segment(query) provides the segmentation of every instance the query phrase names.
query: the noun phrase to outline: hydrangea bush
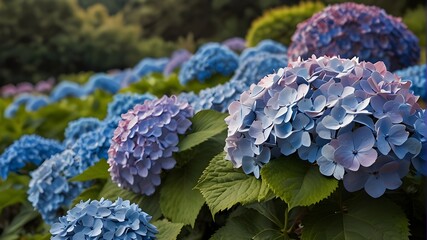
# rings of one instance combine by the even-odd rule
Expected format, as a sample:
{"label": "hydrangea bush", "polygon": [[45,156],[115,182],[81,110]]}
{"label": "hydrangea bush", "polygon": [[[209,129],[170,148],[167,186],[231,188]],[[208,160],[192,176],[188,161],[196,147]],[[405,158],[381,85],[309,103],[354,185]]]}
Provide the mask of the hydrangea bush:
{"label": "hydrangea bush", "polygon": [[427,77],[426,75],[427,71],[426,64],[422,64],[424,65],[418,65],[409,67],[405,69],[397,71],[394,73],[396,74],[404,80],[408,80],[412,83],[410,88],[414,93],[414,94],[419,96],[425,101],[427,101],[427,95],[426,84]]}
{"label": "hydrangea bush", "polygon": [[229,109],[230,116],[225,119],[228,125],[228,135],[225,148],[228,160],[236,167],[241,167],[246,174],[254,174],[255,178],[260,178],[260,169],[273,158],[282,155],[288,156],[296,152],[301,159],[317,163],[322,174],[328,176],[333,176],[339,180],[343,179],[345,188],[351,192],[364,188],[370,196],[379,197],[388,189],[397,189],[402,183],[401,179],[408,174],[410,161],[418,171],[424,172],[415,162],[423,162],[420,153],[425,133],[425,124],[424,113],[416,102],[418,98],[409,91],[410,83],[404,81],[388,71],[382,62],[372,63],[360,62],[355,58],[350,60],[333,57],[313,57],[305,61],[292,62],[288,67],[281,69],[275,74],[268,75],[241,95],[239,100],[230,104]]}
{"label": "hydrangea bush", "polygon": [[186,102],[179,101],[175,96],[169,97],[165,96],[158,100],[146,101],[142,104],[138,104],[126,113],[122,115],[122,119],[114,132],[113,141],[108,152],[111,177],[120,186],[145,195],[150,195],[154,193],[156,187],[161,183],[160,174],[162,170],[172,169],[176,162],[171,153],[178,151],[177,145],[179,139],[178,134],[184,134],[191,125],[189,118],[193,116],[193,110],[190,105]]}
{"label": "hydrangea bush", "polygon": [[320,56],[324,55],[333,56],[340,56],[346,58],[358,57],[359,59],[372,62],[383,61],[389,70],[393,71],[414,65],[417,63],[420,57],[420,50],[416,36],[402,23],[401,19],[396,18],[386,14],[384,10],[374,6],[366,6],[361,4],[351,3],[343,3],[330,6],[326,8],[309,19],[299,24],[296,31],[292,37],[292,42],[289,48],[288,55],[290,59],[295,60],[299,57],[306,59],[313,54]]}
{"label": "hydrangea bush", "polygon": [[156,239],[157,227],[150,223],[151,216],[141,210],[136,204],[132,204],[127,200],[123,200],[119,198],[114,202],[102,198],[99,200],[89,200],[85,202],[81,202],[67,212],[67,215],[59,218],[59,222],[54,223],[51,229],[52,239],[58,240],[75,239],[103,239],[107,240],[118,239],[138,239],[145,240]]}

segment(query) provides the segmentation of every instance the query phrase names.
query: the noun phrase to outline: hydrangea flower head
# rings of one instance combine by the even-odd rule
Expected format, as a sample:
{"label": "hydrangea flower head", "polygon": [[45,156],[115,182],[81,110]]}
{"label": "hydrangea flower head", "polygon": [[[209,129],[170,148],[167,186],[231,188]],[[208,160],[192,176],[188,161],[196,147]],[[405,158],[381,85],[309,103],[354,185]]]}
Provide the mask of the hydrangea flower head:
{"label": "hydrangea flower head", "polygon": [[422,64],[424,65],[418,65],[409,67],[405,69],[396,71],[395,74],[396,74],[404,80],[408,80],[412,83],[410,88],[414,93],[414,94],[419,96],[425,101],[427,101],[427,87],[426,89],[427,81],[427,69],[426,64]]}
{"label": "hydrangea flower head", "polygon": [[92,93],[96,90],[99,89],[107,92],[113,94],[117,93],[120,89],[121,88],[120,84],[120,80],[110,75],[104,74],[94,74],[89,78],[88,82],[84,85],[83,90],[86,96]]}
{"label": "hydrangea flower head", "polygon": [[184,63],[190,59],[192,55],[188,50],[184,49],[181,49],[174,52],[173,53],[170,60],[165,67],[163,73],[165,76],[169,76],[174,70],[180,68]]}
{"label": "hydrangea flower head", "polygon": [[50,139],[46,139],[36,135],[23,135],[20,139],[16,141],[5,150],[0,157],[0,178],[6,179],[10,172],[17,172],[28,164],[39,166],[43,161],[47,159],[51,156],[58,153],[63,151],[64,149],[63,145],[56,141]]}
{"label": "hydrangea flower head", "polygon": [[202,46],[188,61],[184,63],[179,73],[179,79],[180,83],[184,85],[193,80],[197,80],[203,82],[208,79],[212,77],[213,75],[218,74],[225,76],[229,76],[235,71],[238,66],[238,56],[232,51],[228,48],[219,44],[215,43],[209,43]]}
{"label": "hydrangea flower head", "polygon": [[74,144],[83,134],[90,132],[97,129],[101,126],[101,122],[99,119],[93,118],[81,118],[76,120],[69,122],[64,134],[65,136],[64,142],[66,146],[70,146]]}
{"label": "hydrangea flower head", "polygon": [[152,73],[162,73],[167,64],[169,60],[168,58],[160,58],[156,59],[152,58],[146,58],[142,60],[134,67],[133,71],[137,77],[138,76],[140,78],[148,75]]}
{"label": "hydrangea flower head", "polygon": [[145,100],[151,100],[155,98],[156,97],[148,93],[144,94],[138,94],[124,93],[122,94],[118,94],[114,95],[113,101],[108,104],[107,115],[106,119],[110,119],[121,116],[121,114],[125,113],[130,109],[137,104],[143,104]]}
{"label": "hydrangea flower head", "polygon": [[222,42],[222,46],[223,45],[227,47],[231,50],[237,52],[242,52],[246,47],[246,43],[245,39],[238,37],[235,37],[227,39],[226,40]]}
{"label": "hydrangea flower head", "polygon": [[156,235],[158,231],[156,227],[150,223],[152,217],[140,209],[137,204],[132,204],[127,200],[123,200],[119,198],[114,202],[102,198],[99,200],[89,200],[85,202],[81,202],[67,212],[67,215],[59,218],[59,221],[52,225],[50,232],[53,240],[80,239],[103,239],[107,240],[118,239],[136,239],[147,240],[156,239]]}
{"label": "hydrangea flower head", "polygon": [[50,97],[50,99],[54,102],[56,102],[64,98],[69,97],[81,97],[85,94],[82,90],[80,85],[74,82],[68,81],[64,81],[60,83],[52,90]]}
{"label": "hydrangea flower head", "polygon": [[193,116],[193,110],[187,102],[180,102],[176,96],[168,97],[165,96],[157,100],[145,101],[144,104],[139,104],[122,116],[117,128],[114,132],[112,143],[108,152],[109,158],[110,169],[109,169],[112,179],[122,187],[130,189],[135,192],[147,195],[153,194],[156,186],[160,185],[160,174],[162,170],[172,169],[176,162],[171,153],[178,151],[178,134],[184,134],[191,125],[189,118]]}
{"label": "hydrangea flower head", "polygon": [[11,97],[17,94],[17,90],[15,86],[12,84],[9,84],[2,86],[0,90],[1,94],[1,96],[7,98],[7,97]]}
{"label": "hydrangea flower head", "polygon": [[73,151],[69,150],[65,150],[64,152],[54,155],[42,163],[36,170],[31,173],[31,179],[28,192],[28,200],[32,203],[33,207],[39,211],[43,219],[48,223],[53,223],[58,216],[57,213],[60,208],[69,206],[74,198],[78,196],[83,189],[84,184],[80,182],[68,182],[68,179],[80,173],[79,168],[79,160]]}
{"label": "hydrangea flower head", "polygon": [[41,108],[50,104],[50,100],[47,96],[39,95],[34,95],[36,96],[32,96],[26,104],[26,106],[25,108],[27,112],[31,112],[36,111]]}
{"label": "hydrangea flower head", "polygon": [[383,61],[388,69],[392,71],[414,65],[417,63],[420,56],[420,50],[416,36],[411,32],[407,28],[399,19],[389,15],[383,10],[377,7],[353,3],[343,3],[330,6],[298,25],[297,29],[292,38],[292,42],[289,48],[288,55],[290,59],[295,60],[299,57],[306,59],[313,54],[317,55],[340,56],[346,58],[358,57],[362,60],[373,62]]}
{"label": "hydrangea flower head", "polygon": [[53,78],[49,78],[49,79],[42,81],[38,82],[35,86],[35,90],[40,93],[45,92],[45,93],[50,91],[53,88],[55,81]]}
{"label": "hydrangea flower head", "polygon": [[250,48],[245,49],[240,56],[239,59],[240,64],[250,58],[256,55],[263,53],[273,54],[282,55],[286,55],[287,53],[287,48],[282,44],[278,42],[271,40],[263,40],[257,44],[257,46]]}
{"label": "hydrangea flower head", "polygon": [[377,160],[386,156],[388,160],[399,162],[390,164],[396,167],[391,181],[401,184],[400,179],[409,171],[401,162],[413,162],[415,169],[427,165],[421,155],[426,139],[422,132],[426,129],[423,111],[416,102],[418,98],[410,92],[410,82],[403,81],[397,76],[387,71],[385,65],[381,62],[374,63],[360,62],[356,59],[343,59],[336,57],[323,57],[317,58],[313,56],[309,60],[292,62],[287,67],[279,69],[277,73],[268,75],[240,95],[240,99],[231,103],[229,107],[229,115],[226,119],[228,127],[225,150],[227,154],[226,159],[230,160],[235,167],[242,167],[244,172],[259,177],[260,168],[272,158],[297,153],[301,159],[317,163],[322,174],[344,180],[350,191],[361,186],[373,197],[381,196],[386,189],[395,189],[396,187],[377,181],[371,181],[364,185],[368,178],[363,178],[361,183],[353,185],[354,177],[346,181],[347,176],[360,175],[359,172],[375,172],[383,166]]}

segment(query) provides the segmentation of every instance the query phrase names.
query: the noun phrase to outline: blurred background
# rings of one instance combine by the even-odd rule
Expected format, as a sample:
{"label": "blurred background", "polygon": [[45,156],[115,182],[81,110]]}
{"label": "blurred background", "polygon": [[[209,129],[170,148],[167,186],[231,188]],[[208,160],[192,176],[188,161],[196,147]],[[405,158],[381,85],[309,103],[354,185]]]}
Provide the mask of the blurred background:
{"label": "blurred background", "polygon": [[[299,4],[299,0],[260,0],[256,1],[228,0],[111,0],[0,0],[0,86],[10,83],[35,82],[52,78],[61,81],[63,74],[77,74],[83,72],[102,72],[114,69],[121,69],[133,66],[145,57],[159,57],[168,56],[176,49],[184,48],[193,52],[201,44],[212,41],[222,41],[231,37],[247,38],[249,45],[254,45],[264,37],[281,41],[274,36],[275,26],[269,31],[255,37],[248,34],[256,19],[269,14],[270,9]],[[361,0],[356,2],[383,7],[390,14],[402,18],[407,25],[420,39],[420,43],[424,48],[426,31],[425,0],[398,0],[391,2],[387,0]],[[324,5],[346,1],[343,0],[322,0]]]}

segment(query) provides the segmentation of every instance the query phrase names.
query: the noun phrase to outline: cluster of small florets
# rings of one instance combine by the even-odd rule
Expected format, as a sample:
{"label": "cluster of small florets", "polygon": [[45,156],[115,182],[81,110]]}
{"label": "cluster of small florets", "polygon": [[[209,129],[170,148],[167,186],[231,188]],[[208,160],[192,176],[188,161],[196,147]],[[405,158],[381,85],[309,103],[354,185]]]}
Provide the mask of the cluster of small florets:
{"label": "cluster of small florets", "polygon": [[45,160],[49,158],[53,155],[63,151],[64,149],[63,145],[57,141],[49,139],[46,139],[36,135],[23,135],[20,139],[16,141],[6,149],[0,157],[0,178],[6,179],[10,172],[17,172],[28,164],[38,166]]}
{"label": "cluster of small florets", "polygon": [[273,54],[282,55],[286,58],[287,50],[286,46],[285,46],[278,42],[271,40],[263,40],[254,47],[252,48],[248,48],[243,51],[239,58],[239,64],[241,64],[250,58],[260,54],[261,53]]}
{"label": "cluster of small florets", "polygon": [[151,101],[147,100],[142,104],[137,105],[124,114],[115,131],[109,151],[108,151],[111,177],[120,186],[145,195],[150,195],[154,193],[155,187],[159,185],[161,181],[160,176],[161,171],[171,169],[175,166],[176,162],[172,155],[173,153],[178,151],[178,134],[184,134],[191,125],[189,118],[193,116],[193,110],[187,102],[179,101],[176,96],[168,97],[165,96],[160,99]]}
{"label": "cluster of small florets", "polygon": [[43,107],[49,104],[50,102],[49,98],[43,95],[34,95],[27,93],[23,93],[25,94],[18,95],[10,105],[6,108],[4,112],[4,116],[7,118],[11,118],[15,116],[21,106],[25,105],[25,110],[29,112],[36,111],[42,107]]}
{"label": "cluster of small florets", "polygon": [[81,97],[84,95],[84,91],[82,91],[81,86],[77,83],[69,81],[63,81],[57,85],[52,91],[50,97],[51,101],[56,102],[64,98],[69,97]]}
{"label": "cluster of small florets", "polygon": [[65,130],[64,137],[65,135],[64,144],[66,146],[70,146],[74,144],[83,134],[93,131],[99,128],[102,124],[100,120],[95,118],[82,118],[69,122],[67,127]]}
{"label": "cluster of small florets", "polygon": [[396,71],[395,74],[396,74],[404,80],[408,80],[412,82],[410,90],[411,89],[414,93],[414,95],[418,95],[419,96],[425,101],[427,101],[427,87],[426,89],[427,83],[427,74],[426,76],[427,72],[426,64],[421,65],[413,66],[412,66],[402,70]]}
{"label": "cluster of small florets", "polygon": [[72,150],[65,150],[64,152],[54,155],[42,163],[35,171],[31,172],[31,179],[28,192],[28,199],[36,210],[40,213],[43,219],[48,223],[53,223],[58,216],[58,210],[69,207],[73,199],[79,195],[83,189],[84,184],[80,182],[68,182],[68,179],[80,173],[79,166],[80,160]]}
{"label": "cluster of small florets", "polygon": [[134,67],[133,72],[140,78],[148,75],[152,73],[162,73],[167,64],[169,60],[168,58],[160,58],[156,59],[152,58],[146,58],[142,60]]}
{"label": "cluster of small florets", "polygon": [[235,37],[227,39],[226,40],[222,42],[222,46],[223,45],[227,47],[231,50],[237,52],[242,52],[246,47],[246,43],[245,39],[238,37]]}
{"label": "cluster of small florets", "polygon": [[173,71],[179,68],[186,62],[190,59],[192,55],[188,50],[184,49],[180,49],[180,50],[175,51],[172,55],[170,60],[165,67],[163,73],[165,76],[169,76]]}
{"label": "cluster of small florets", "polygon": [[123,94],[116,94],[113,99],[108,105],[107,114],[107,119],[111,119],[114,118],[122,116],[120,115],[124,113],[125,113],[130,109],[137,104],[143,104],[145,100],[151,100],[156,98],[152,95],[148,93],[144,94],[139,94],[125,93]]}
{"label": "cluster of small florets", "polygon": [[383,61],[389,70],[393,71],[417,64],[420,54],[420,50],[416,36],[411,32],[407,28],[400,19],[387,15],[385,11],[377,7],[353,3],[344,3],[327,7],[322,11],[316,14],[308,20],[298,25],[297,29],[292,38],[292,42],[289,48],[288,55],[290,59],[295,60],[299,57],[306,59],[313,54],[320,56],[324,55],[333,56],[340,56],[346,58],[359,57],[360,59],[372,62]]}
{"label": "cluster of small florets", "polygon": [[184,85],[193,80],[197,80],[203,82],[210,78],[216,74],[219,74],[224,76],[228,76],[234,73],[234,72],[238,66],[238,56],[232,51],[228,48],[219,44],[215,43],[209,43],[201,47],[188,61],[184,63],[180,71],[179,75],[179,79],[180,83]]}
{"label": "cluster of small florets", "polygon": [[123,201],[120,197],[114,202],[102,198],[101,200],[89,200],[85,202],[81,202],[67,212],[67,215],[59,218],[59,222],[53,224],[51,229],[52,239],[57,240],[86,239],[103,239],[107,240],[118,239],[127,239],[147,240],[156,239],[155,235],[159,232],[156,227],[150,223],[152,217],[140,209],[137,204],[132,204],[127,200]]}
{"label": "cluster of small florets", "polygon": [[15,86],[16,85],[10,84],[4,85],[4,86],[0,88],[0,95],[3,97],[10,97],[18,95],[24,93],[31,93],[29,92],[38,93],[45,93],[49,92],[52,88],[54,83],[54,79],[50,79],[46,80],[37,82],[37,84],[33,85],[32,83],[26,82],[20,83]]}
{"label": "cluster of small florets", "polygon": [[419,155],[425,140],[425,124],[424,113],[416,103],[418,98],[409,91],[410,83],[401,81],[397,76],[387,71],[383,62],[371,63],[363,62],[359,63],[357,59],[346,59],[323,57],[317,58],[313,57],[305,61],[292,62],[287,67],[267,76],[240,96],[240,100],[232,103],[229,107],[230,116],[225,119],[229,126],[225,149],[228,159],[237,167],[242,167],[245,174],[253,174],[258,178],[260,174],[260,168],[272,158],[283,155],[287,156],[297,152],[301,159],[317,163],[322,174],[344,180],[345,189],[354,191],[364,188],[372,197],[379,197],[388,189],[397,189],[401,184],[401,178],[408,173],[411,160],[417,171],[424,172],[420,168],[426,161]]}

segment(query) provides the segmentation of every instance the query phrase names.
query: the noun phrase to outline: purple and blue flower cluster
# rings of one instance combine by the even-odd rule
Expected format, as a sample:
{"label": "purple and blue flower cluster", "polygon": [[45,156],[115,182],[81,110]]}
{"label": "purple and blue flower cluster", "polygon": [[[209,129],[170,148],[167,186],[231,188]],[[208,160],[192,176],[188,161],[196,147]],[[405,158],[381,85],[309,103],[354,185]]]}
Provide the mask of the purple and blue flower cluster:
{"label": "purple and blue flower cluster", "polygon": [[50,231],[53,240],[86,239],[103,239],[107,240],[118,239],[131,240],[129,239],[147,240],[156,239],[156,235],[158,231],[156,227],[150,223],[152,217],[140,209],[137,204],[132,204],[127,200],[123,201],[120,197],[114,202],[101,198],[100,201],[96,200],[81,202],[67,212],[67,215],[59,218],[59,222],[53,224]]}
{"label": "purple and blue flower cluster", "polygon": [[401,178],[408,173],[411,160],[416,170],[425,173],[426,161],[420,152],[425,151],[426,141],[426,129],[424,113],[416,102],[418,98],[409,91],[410,82],[401,81],[399,77],[387,71],[383,63],[358,62],[357,58],[349,59],[323,57],[317,58],[313,56],[309,60],[292,62],[287,67],[280,69],[277,73],[268,75],[257,84],[253,84],[248,91],[242,93],[239,100],[232,103],[229,107],[230,116],[225,119],[228,125],[228,135],[225,148],[227,159],[231,161],[235,167],[242,167],[245,173],[260,178],[260,168],[274,157],[297,153],[301,159],[318,163],[321,174],[343,180],[345,188],[349,191],[355,191],[364,188],[372,197],[379,197],[388,189],[397,189],[402,183]]}
{"label": "purple and blue flower cluster", "polygon": [[184,49],[181,49],[174,52],[173,53],[170,60],[165,67],[163,71],[163,73],[165,76],[169,76],[173,71],[179,68],[186,62],[190,59],[192,55],[188,50]]}
{"label": "purple and blue flower cluster", "polygon": [[188,61],[184,63],[179,73],[179,80],[182,85],[186,84],[192,80],[197,80],[203,82],[216,74],[227,76],[232,75],[238,66],[238,56],[232,51],[228,48],[219,44],[215,43],[209,43],[202,46]]}
{"label": "purple and blue flower cluster", "polygon": [[46,139],[36,135],[23,135],[20,139],[16,141],[5,150],[0,156],[0,176],[2,179],[6,179],[10,172],[17,172],[29,164],[33,165],[38,166],[44,161],[49,158],[53,155],[61,152],[64,150],[64,146],[56,140]]}
{"label": "purple and blue flower cluster", "polygon": [[227,47],[231,50],[237,52],[242,52],[246,47],[246,43],[245,39],[238,37],[233,37],[228,39],[227,39],[222,42],[222,46],[223,45]]}
{"label": "purple and blue flower cluster", "polygon": [[151,94],[148,93],[144,94],[140,94],[124,93],[122,94],[118,94],[114,95],[112,102],[108,103],[107,115],[106,119],[120,118],[121,114],[125,113],[130,109],[137,104],[143,104],[145,100],[152,100],[156,98],[156,97]]}
{"label": "purple and blue flower cluster", "polygon": [[346,58],[358,57],[362,60],[373,62],[383,61],[389,70],[393,71],[417,64],[420,57],[420,50],[417,37],[410,31],[406,27],[399,18],[387,15],[385,11],[377,7],[353,3],[344,3],[330,6],[326,8],[309,19],[299,24],[292,38],[292,42],[289,48],[288,55],[290,59],[295,60],[299,57],[306,59],[313,54],[317,56],[340,56]]}
{"label": "purple and blue flower cluster", "polygon": [[179,151],[177,146],[179,139],[178,134],[184,134],[191,125],[190,119],[194,114],[191,106],[186,102],[180,101],[176,96],[168,97],[165,96],[157,100],[148,100],[141,104],[136,105],[125,114],[122,115],[122,119],[115,130],[111,145],[108,151],[110,168],[109,170],[112,178],[120,186],[145,195],[150,195],[154,193],[156,186],[159,186],[161,182],[160,175],[161,171],[171,169],[175,166],[176,162],[172,155],[173,153]]}

